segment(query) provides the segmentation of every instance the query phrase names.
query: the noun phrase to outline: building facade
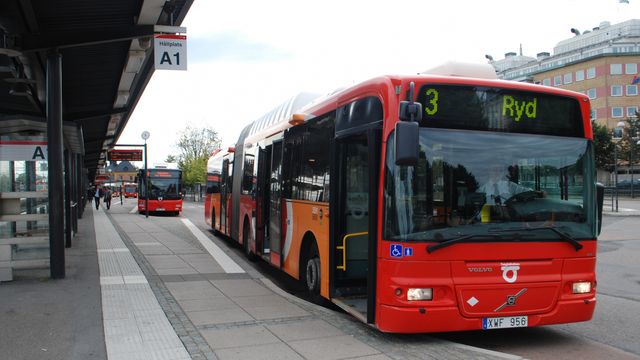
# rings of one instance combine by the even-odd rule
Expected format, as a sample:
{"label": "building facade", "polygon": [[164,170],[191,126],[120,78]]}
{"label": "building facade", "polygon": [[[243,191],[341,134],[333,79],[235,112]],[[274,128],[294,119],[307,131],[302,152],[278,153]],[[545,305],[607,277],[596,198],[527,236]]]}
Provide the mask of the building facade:
{"label": "building facade", "polygon": [[490,60],[500,78],[508,80],[523,81],[558,87],[583,93],[591,98],[591,118],[601,124],[614,128],[618,122],[635,115],[640,108],[640,96],[637,91],[640,84],[639,74],[640,60],[640,20],[635,19],[612,25],[603,21],[599,26],[581,33],[573,28],[574,37],[561,41],[555,46],[553,55],[546,52],[538,53],[536,58],[510,53],[505,54],[505,58],[501,60]]}

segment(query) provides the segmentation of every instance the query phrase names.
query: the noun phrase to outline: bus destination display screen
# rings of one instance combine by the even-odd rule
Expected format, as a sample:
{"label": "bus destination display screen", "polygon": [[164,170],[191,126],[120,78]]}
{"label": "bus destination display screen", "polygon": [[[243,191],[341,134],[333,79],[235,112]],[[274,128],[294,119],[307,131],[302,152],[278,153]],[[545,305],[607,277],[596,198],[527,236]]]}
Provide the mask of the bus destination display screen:
{"label": "bus destination display screen", "polygon": [[180,176],[180,171],[162,170],[150,170],[149,173],[149,177],[154,178],[179,178]]}
{"label": "bus destination display screen", "polygon": [[584,137],[584,130],[579,103],[576,99],[547,94],[506,89],[469,86],[447,85],[432,85],[426,84],[421,87],[416,100],[422,104],[423,110],[421,126],[429,127],[496,131],[578,137]]}

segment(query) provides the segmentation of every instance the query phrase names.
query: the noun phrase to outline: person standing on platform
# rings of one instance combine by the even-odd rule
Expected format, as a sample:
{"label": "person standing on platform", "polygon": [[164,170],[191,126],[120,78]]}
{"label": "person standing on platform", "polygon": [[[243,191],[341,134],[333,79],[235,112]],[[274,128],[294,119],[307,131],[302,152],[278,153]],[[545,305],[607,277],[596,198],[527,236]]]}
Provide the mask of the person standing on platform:
{"label": "person standing on platform", "polygon": [[96,210],[98,210],[99,209],[100,199],[102,195],[102,190],[99,185],[96,185],[95,191],[94,193],[94,197]]}
{"label": "person standing on platform", "polygon": [[104,196],[104,201],[107,208],[108,211],[110,208],[111,203],[112,193],[109,187],[105,187]]}

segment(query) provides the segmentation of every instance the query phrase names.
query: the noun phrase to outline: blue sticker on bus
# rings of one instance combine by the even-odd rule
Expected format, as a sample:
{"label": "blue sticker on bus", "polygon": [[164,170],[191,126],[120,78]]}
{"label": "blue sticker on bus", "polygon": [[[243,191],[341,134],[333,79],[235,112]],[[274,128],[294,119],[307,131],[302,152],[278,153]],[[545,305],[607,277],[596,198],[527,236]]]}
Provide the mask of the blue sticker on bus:
{"label": "blue sticker on bus", "polygon": [[390,255],[391,257],[400,258],[403,256],[403,245],[399,244],[391,244],[390,251]]}
{"label": "blue sticker on bus", "polygon": [[409,247],[405,247],[407,248],[404,248],[404,256],[413,256],[413,248]]}

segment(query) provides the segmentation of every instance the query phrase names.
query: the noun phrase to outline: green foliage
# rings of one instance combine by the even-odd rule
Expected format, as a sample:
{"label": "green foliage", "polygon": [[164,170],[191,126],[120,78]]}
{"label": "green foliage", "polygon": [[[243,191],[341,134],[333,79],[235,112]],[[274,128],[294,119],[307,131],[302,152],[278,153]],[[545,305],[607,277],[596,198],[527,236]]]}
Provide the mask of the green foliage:
{"label": "green foliage", "polygon": [[622,139],[619,140],[618,145],[619,145],[618,158],[629,162],[630,163],[634,163],[638,162],[638,158],[640,155],[638,152],[639,147],[638,147],[637,143],[640,138],[640,118],[637,113],[635,117],[625,119],[626,124],[623,133]]}
{"label": "green foliage", "polygon": [[177,158],[173,155],[168,155],[165,160],[166,163],[175,163],[177,162]]}
{"label": "green foliage", "polygon": [[178,152],[177,160],[179,168],[183,171],[183,179],[185,187],[190,187],[197,183],[206,183],[206,167],[209,156],[216,149],[220,147],[220,140],[216,131],[209,127],[199,128],[188,127],[180,133],[178,141],[176,145]]}
{"label": "green foliage", "polygon": [[601,125],[594,121],[592,123],[594,136],[595,150],[595,155],[596,167],[600,169],[604,169],[609,171],[613,171],[614,155],[614,148],[615,144],[612,140],[612,132],[605,125]]}

